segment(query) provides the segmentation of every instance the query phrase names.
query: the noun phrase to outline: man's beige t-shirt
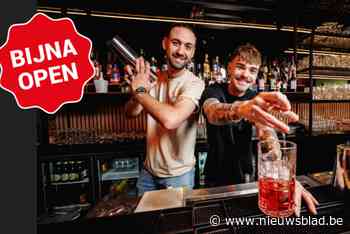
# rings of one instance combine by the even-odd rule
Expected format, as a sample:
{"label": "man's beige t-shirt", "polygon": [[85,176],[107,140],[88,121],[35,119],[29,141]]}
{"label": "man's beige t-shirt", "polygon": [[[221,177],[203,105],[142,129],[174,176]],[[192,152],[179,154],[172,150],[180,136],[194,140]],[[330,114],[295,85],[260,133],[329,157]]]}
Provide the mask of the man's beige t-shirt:
{"label": "man's beige t-shirt", "polygon": [[[173,130],[168,130],[156,121],[151,115],[147,114],[147,148],[146,159],[144,164],[147,170],[155,176],[160,177],[169,177],[181,175],[189,171],[194,167],[195,161],[194,153],[195,149],[197,125],[197,114],[193,113],[189,118],[182,123],[179,127]],[[155,87],[150,91],[150,95],[159,101],[163,103],[173,104],[178,100],[182,98],[187,98],[193,101],[196,106],[196,110],[199,109],[199,100],[204,89],[204,82],[198,78],[192,73],[187,70],[181,76],[169,79],[160,79]]]}

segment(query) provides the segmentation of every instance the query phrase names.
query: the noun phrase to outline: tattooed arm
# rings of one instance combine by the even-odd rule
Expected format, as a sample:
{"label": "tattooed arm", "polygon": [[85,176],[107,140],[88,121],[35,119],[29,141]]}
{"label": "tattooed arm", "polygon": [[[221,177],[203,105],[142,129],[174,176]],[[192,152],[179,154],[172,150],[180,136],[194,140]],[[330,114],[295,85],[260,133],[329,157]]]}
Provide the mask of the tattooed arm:
{"label": "tattooed arm", "polygon": [[232,104],[218,102],[220,101],[215,98],[209,98],[204,102],[203,107],[203,109],[206,116],[209,122],[210,123],[214,125],[223,125],[234,122],[237,122],[241,120],[237,113],[237,108],[239,104],[239,102],[238,101]]}
{"label": "tattooed arm", "polygon": [[291,106],[286,96],[278,92],[262,92],[252,99],[243,101],[235,101],[233,104],[221,103],[218,99],[210,97],[204,101],[203,108],[205,114],[209,122],[214,125],[221,125],[239,121],[242,117],[254,124],[259,124],[287,133],[290,127],[269,113],[269,109],[273,109],[282,112],[289,116],[291,122],[295,121],[299,118],[295,113],[291,111]]}

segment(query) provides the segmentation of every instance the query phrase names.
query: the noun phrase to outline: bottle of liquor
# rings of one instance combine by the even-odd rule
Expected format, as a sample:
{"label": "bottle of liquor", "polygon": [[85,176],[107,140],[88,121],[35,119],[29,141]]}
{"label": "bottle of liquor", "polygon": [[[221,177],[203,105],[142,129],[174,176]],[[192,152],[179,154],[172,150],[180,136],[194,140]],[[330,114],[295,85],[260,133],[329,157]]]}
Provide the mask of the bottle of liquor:
{"label": "bottle of liquor", "polygon": [[290,80],[290,92],[297,92],[297,80],[295,76],[293,75]]}
{"label": "bottle of liquor", "polygon": [[222,65],[220,62],[220,59],[218,55],[217,57],[216,55],[215,60],[214,62],[216,71],[214,71],[217,84],[218,83],[223,83]]}
{"label": "bottle of liquor", "polygon": [[205,54],[205,58],[203,64],[203,77],[206,82],[207,86],[210,80],[210,70],[209,55],[207,54]]}
{"label": "bottle of liquor", "polygon": [[283,79],[282,82],[281,88],[281,92],[287,92],[288,90],[288,83],[287,79]]}
{"label": "bottle of liquor", "polygon": [[155,73],[157,73],[158,70],[157,61],[155,58],[156,57],[151,57],[150,69]]}
{"label": "bottle of liquor", "polygon": [[297,86],[296,71],[296,67],[294,57],[293,55],[291,59],[291,64],[289,70],[290,89],[291,92],[296,92],[297,90]]}
{"label": "bottle of liquor", "polygon": [[200,63],[198,63],[196,69],[196,74],[199,79],[204,80],[203,74],[202,67]]}
{"label": "bottle of liquor", "polygon": [[216,56],[212,63],[211,78],[214,83],[221,83],[221,78],[219,73],[220,71],[219,57],[217,56]]}
{"label": "bottle of liquor", "polygon": [[279,79],[280,75],[279,68],[277,62],[277,60],[274,60],[272,63],[271,71],[270,84],[270,89],[271,91],[275,91],[279,90],[277,88],[277,80]]}
{"label": "bottle of liquor", "polygon": [[264,90],[263,91],[269,90],[267,82],[268,82],[268,78],[269,70],[266,59],[265,57],[263,65],[261,68],[261,78],[262,80],[260,85],[261,87],[259,88]]}
{"label": "bottle of liquor", "polygon": [[112,53],[109,51],[107,54],[107,59],[106,70],[106,74],[105,78],[108,80],[111,80],[112,78],[112,72],[113,66],[112,62],[113,64],[112,57]]}
{"label": "bottle of liquor", "polygon": [[112,75],[111,82],[114,83],[120,83],[121,78],[120,71],[118,67],[117,63],[114,63],[112,67]]}
{"label": "bottle of liquor", "polygon": [[258,75],[257,82],[257,90],[258,92],[262,92],[265,91],[265,80],[263,74],[263,73],[261,70]]}

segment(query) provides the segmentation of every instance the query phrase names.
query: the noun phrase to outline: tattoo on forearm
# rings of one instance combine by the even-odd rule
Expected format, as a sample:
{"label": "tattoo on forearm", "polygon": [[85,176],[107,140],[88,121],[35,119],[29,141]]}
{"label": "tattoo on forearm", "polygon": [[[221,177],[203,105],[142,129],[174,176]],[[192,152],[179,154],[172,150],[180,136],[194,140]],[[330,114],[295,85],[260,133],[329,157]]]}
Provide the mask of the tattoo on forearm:
{"label": "tattoo on forearm", "polygon": [[217,125],[222,125],[234,122],[237,122],[241,120],[241,119],[237,114],[236,110],[238,105],[238,102],[233,104],[225,103],[221,103],[216,99],[213,98],[206,100],[203,106],[204,110],[205,113],[210,123]]}

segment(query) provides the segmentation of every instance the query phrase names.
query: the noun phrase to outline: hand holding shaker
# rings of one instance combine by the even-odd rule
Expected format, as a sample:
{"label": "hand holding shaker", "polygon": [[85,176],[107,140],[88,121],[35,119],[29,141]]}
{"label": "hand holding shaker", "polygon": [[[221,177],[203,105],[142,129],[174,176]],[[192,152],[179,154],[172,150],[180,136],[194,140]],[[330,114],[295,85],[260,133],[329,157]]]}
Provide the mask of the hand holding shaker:
{"label": "hand holding shaker", "polygon": [[296,158],[297,147],[295,143],[289,141],[273,139],[261,141],[258,144],[258,185],[259,189],[258,198],[259,198],[258,203],[260,210],[267,215],[275,217],[288,217],[294,213],[295,203],[294,204],[295,188]]}
{"label": "hand holding shaker", "polygon": [[[136,59],[138,56],[134,50],[125,42],[117,35],[115,35],[111,40],[107,42],[107,45],[114,49],[115,52],[124,60],[125,64],[129,64],[130,65],[134,68]],[[153,82],[157,80],[157,76],[151,69],[150,81]]]}

